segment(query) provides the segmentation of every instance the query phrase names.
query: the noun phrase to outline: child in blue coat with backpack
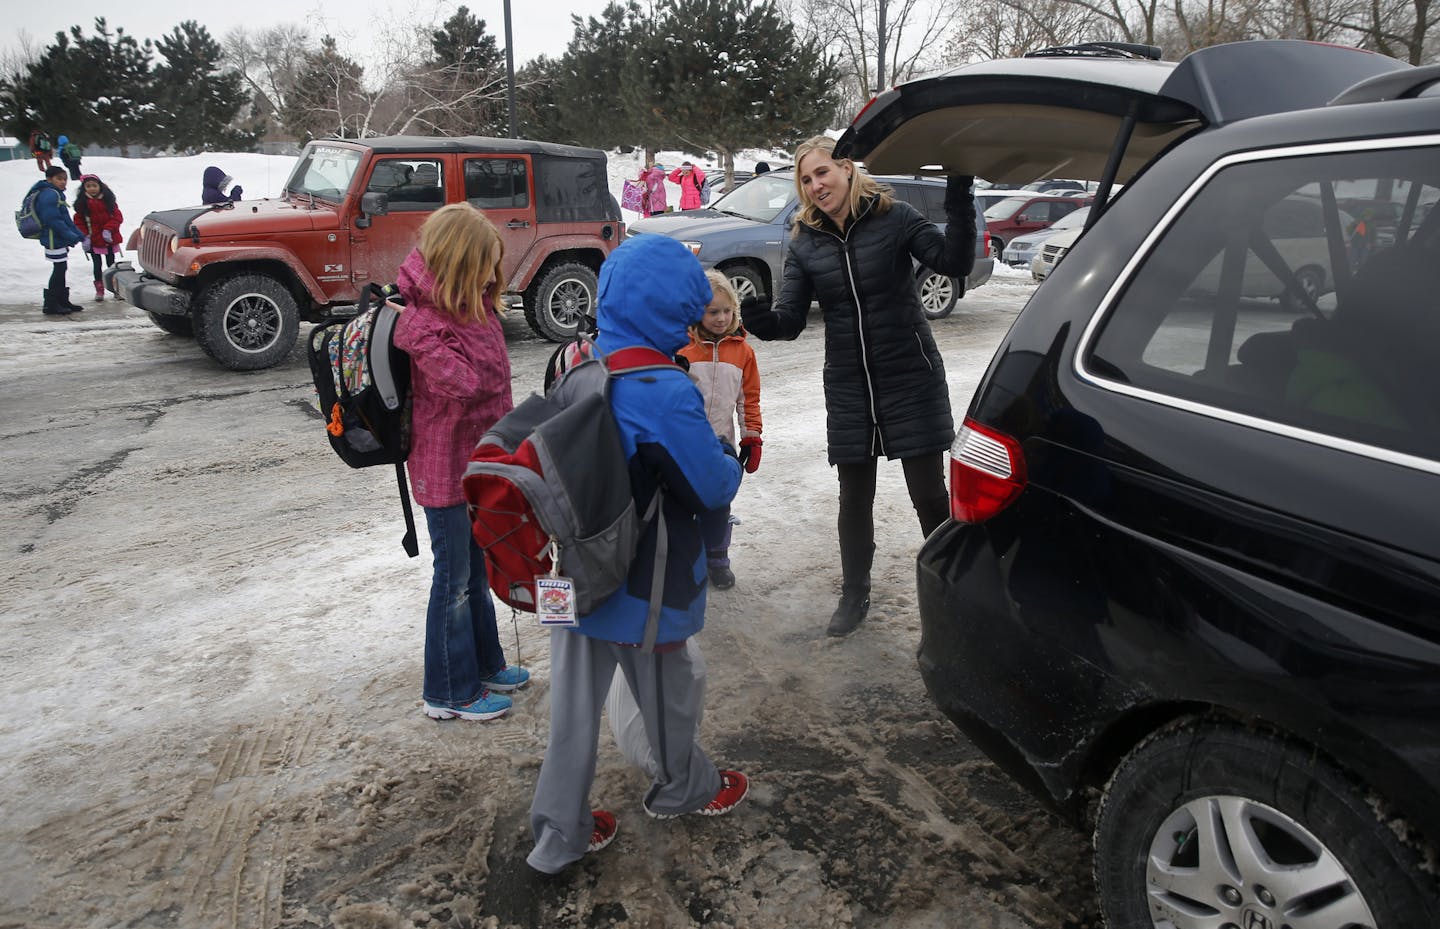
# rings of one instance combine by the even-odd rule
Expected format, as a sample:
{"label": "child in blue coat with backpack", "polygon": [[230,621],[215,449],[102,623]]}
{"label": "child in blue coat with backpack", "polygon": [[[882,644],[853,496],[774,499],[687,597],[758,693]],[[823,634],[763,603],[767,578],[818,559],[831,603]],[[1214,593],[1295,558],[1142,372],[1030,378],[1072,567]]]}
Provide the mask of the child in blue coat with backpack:
{"label": "child in blue coat with backpack", "polygon": [[[748,794],[748,780],[740,771],[720,770],[695,741],[704,682],[685,643],[704,627],[706,578],[699,515],[730,503],[740,483],[740,463],[709,424],[699,390],[672,357],[689,339],[689,327],[699,321],[712,294],[703,270],[686,245],[664,235],[628,238],[603,262],[599,283],[597,351],[606,356],[621,349],[647,351],[660,367],[612,373],[608,396],[627,459],[631,490],[637,512],[645,512],[660,487],[668,553],[661,577],[655,577],[659,519],[646,526],[624,584],[571,627],[555,627],[551,633],[551,732],[529,816],[535,845],[526,862],[537,871],[552,874],[613,842],[619,823],[611,812],[590,808],[602,705],[618,667],[638,707],[657,770],[642,803],[650,816],[664,820],[691,813],[713,816],[729,812]],[[661,595],[652,649],[644,648],[656,583]]]}
{"label": "child in blue coat with backpack", "polygon": [[84,236],[72,221],[64,193],[68,182],[66,168],[52,164],[46,171],[45,179],[35,183],[27,194],[27,199],[33,195],[35,213],[41,225],[39,241],[51,266],[49,285],[43,293],[43,314],[59,316],[82,311],[82,307],[71,302],[66,279],[69,249],[83,240]]}

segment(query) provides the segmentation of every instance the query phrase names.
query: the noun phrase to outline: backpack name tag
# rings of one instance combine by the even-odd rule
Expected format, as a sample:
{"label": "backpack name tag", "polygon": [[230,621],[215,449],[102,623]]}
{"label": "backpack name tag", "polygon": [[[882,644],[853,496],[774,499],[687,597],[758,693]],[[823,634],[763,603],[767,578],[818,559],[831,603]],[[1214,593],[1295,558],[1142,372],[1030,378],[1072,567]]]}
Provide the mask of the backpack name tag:
{"label": "backpack name tag", "polygon": [[570,578],[553,575],[545,575],[535,577],[536,603],[537,618],[541,626],[566,626],[573,627],[578,625],[574,587],[574,583]]}

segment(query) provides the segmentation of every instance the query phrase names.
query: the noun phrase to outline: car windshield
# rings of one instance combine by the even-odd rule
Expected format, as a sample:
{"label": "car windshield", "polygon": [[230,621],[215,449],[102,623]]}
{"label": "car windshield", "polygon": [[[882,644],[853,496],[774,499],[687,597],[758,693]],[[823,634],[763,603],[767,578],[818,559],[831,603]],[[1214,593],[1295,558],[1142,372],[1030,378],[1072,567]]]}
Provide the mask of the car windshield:
{"label": "car windshield", "polygon": [[985,211],[985,216],[987,220],[1007,219],[1023,207],[1032,198],[1026,197],[1010,197],[990,206]]}
{"label": "car windshield", "polygon": [[795,197],[794,181],[790,175],[765,174],[750,180],[711,204],[712,209],[764,223],[772,222]]}
{"label": "car windshield", "polygon": [[1049,228],[1050,230],[1057,231],[1074,228],[1079,228],[1083,226],[1090,207],[1083,207],[1073,211],[1055,222]]}
{"label": "car windshield", "polygon": [[315,143],[303,152],[285,186],[285,191],[338,202],[345,196],[361,160],[361,153],[352,149]]}

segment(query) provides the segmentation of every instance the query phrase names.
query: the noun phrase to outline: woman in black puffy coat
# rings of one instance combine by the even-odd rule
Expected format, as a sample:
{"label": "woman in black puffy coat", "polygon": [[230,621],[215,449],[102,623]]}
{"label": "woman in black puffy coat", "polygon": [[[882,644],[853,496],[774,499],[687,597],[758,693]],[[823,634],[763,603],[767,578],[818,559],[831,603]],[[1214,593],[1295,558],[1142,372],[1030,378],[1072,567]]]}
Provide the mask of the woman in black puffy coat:
{"label": "woman in black puffy coat", "polygon": [[943,457],[955,435],[943,362],[919,300],[912,259],[944,275],[964,278],[973,267],[976,232],[971,176],[950,176],[945,194],[947,226],[945,233],[847,159],[833,157],[834,140],[816,136],[795,151],[795,179],[800,202],[786,255],[783,282],[774,303],[748,301],[742,310],[746,330],[761,340],[796,338],[804,328],[812,298],[820,303],[825,325],[824,381],[829,462],[837,468],[839,483],[838,531],[844,587],[827,632],[839,636],[852,632],[868,612],[874,545],[873,505],[878,458],[900,459],[922,530],[927,536],[949,516]]}

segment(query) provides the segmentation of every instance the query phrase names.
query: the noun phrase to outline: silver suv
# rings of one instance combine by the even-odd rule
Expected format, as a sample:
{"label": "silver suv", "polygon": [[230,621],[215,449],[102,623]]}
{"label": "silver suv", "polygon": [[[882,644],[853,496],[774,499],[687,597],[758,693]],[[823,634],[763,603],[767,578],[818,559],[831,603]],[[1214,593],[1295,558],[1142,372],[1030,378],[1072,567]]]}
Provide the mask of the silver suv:
{"label": "silver suv", "polygon": [[[706,268],[716,267],[728,276],[742,297],[775,294],[783,271],[783,259],[791,221],[798,207],[793,170],[778,170],[753,178],[703,209],[668,213],[635,222],[627,229],[630,235],[657,233],[677,238],[689,246]],[[994,269],[983,212],[977,203],[977,237],[975,266],[965,280],[955,279],[916,266],[916,281],[927,318],[936,319],[948,316],[965,292],[988,281]],[[928,178],[885,176],[876,178],[943,228],[946,222],[943,208],[944,182]]]}

